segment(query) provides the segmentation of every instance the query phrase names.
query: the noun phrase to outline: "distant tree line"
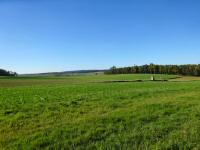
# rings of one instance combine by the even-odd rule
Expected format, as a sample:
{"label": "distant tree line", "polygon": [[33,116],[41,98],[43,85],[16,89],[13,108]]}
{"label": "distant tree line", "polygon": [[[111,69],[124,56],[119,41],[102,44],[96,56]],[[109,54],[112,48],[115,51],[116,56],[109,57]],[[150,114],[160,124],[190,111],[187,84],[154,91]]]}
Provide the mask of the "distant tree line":
{"label": "distant tree line", "polygon": [[9,71],[3,70],[5,69],[0,69],[0,76],[17,76],[17,73],[15,72]]}
{"label": "distant tree line", "polygon": [[137,65],[130,67],[118,68],[114,66],[109,70],[104,73],[107,74],[135,74],[139,73],[146,74],[165,74],[182,75],[187,75],[196,76],[200,76],[200,64],[194,65],[196,64],[179,65],[162,65],[148,64],[150,65],[146,65],[138,66]]}

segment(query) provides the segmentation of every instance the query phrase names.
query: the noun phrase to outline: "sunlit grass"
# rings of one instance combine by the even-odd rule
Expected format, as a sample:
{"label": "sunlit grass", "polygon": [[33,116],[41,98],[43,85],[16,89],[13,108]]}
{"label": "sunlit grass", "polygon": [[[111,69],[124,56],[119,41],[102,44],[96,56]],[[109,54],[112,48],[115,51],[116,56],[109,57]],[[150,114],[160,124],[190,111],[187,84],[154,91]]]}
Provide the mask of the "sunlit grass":
{"label": "sunlit grass", "polygon": [[[163,149],[200,149],[200,144],[199,140],[200,136],[200,81],[183,82],[149,82],[150,75],[129,75],[105,76],[102,75],[98,76],[84,76],[68,77],[52,79],[11,79],[1,79],[0,83],[7,82],[8,86],[3,85],[0,89],[0,149],[59,149],[63,148],[68,149]],[[105,83],[104,81],[115,81],[118,80],[144,80],[144,82],[124,82],[120,83],[116,82]],[[175,76],[168,76],[160,75],[155,78],[169,79]]]}

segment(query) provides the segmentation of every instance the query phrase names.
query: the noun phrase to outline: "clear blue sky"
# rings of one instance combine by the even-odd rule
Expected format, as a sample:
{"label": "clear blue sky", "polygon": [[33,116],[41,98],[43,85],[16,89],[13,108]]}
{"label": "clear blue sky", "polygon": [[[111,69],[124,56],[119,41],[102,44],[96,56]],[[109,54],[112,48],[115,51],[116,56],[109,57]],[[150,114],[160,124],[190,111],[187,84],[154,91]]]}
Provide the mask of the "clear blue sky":
{"label": "clear blue sky", "polygon": [[139,65],[153,62],[157,64],[175,64],[200,63],[200,0],[0,0],[0,68],[16,71],[19,73],[29,73],[72,70],[83,69],[101,69],[108,68],[114,65],[119,66]]}

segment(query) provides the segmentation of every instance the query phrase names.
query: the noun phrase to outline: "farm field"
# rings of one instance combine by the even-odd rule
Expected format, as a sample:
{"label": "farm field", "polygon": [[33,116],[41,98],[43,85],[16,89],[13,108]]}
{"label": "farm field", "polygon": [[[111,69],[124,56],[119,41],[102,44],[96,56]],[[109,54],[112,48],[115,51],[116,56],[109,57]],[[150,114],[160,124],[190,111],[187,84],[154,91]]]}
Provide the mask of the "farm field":
{"label": "farm field", "polygon": [[10,150],[19,149],[115,149],[139,149],[143,150],[156,149],[174,149],[200,149],[200,77],[188,77],[168,75],[155,75],[156,81],[149,81],[151,75],[138,74],[136,75],[95,75],[77,76],[55,77],[0,77],[0,149]]}

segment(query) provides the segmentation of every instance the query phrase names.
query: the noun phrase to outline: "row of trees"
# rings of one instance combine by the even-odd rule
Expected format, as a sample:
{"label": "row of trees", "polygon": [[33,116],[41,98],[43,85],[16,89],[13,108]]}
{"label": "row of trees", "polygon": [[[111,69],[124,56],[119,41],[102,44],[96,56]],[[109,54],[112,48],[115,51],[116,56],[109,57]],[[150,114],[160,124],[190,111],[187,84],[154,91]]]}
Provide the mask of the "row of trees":
{"label": "row of trees", "polygon": [[104,73],[109,74],[135,74],[139,73],[150,74],[168,74],[183,75],[200,76],[200,64],[196,65],[195,64],[181,65],[159,65],[152,64],[148,65],[136,66],[131,67],[117,68],[115,66],[110,69],[110,70]]}
{"label": "row of trees", "polygon": [[3,70],[5,69],[0,69],[0,76],[17,76],[17,73],[15,72],[9,71]]}

